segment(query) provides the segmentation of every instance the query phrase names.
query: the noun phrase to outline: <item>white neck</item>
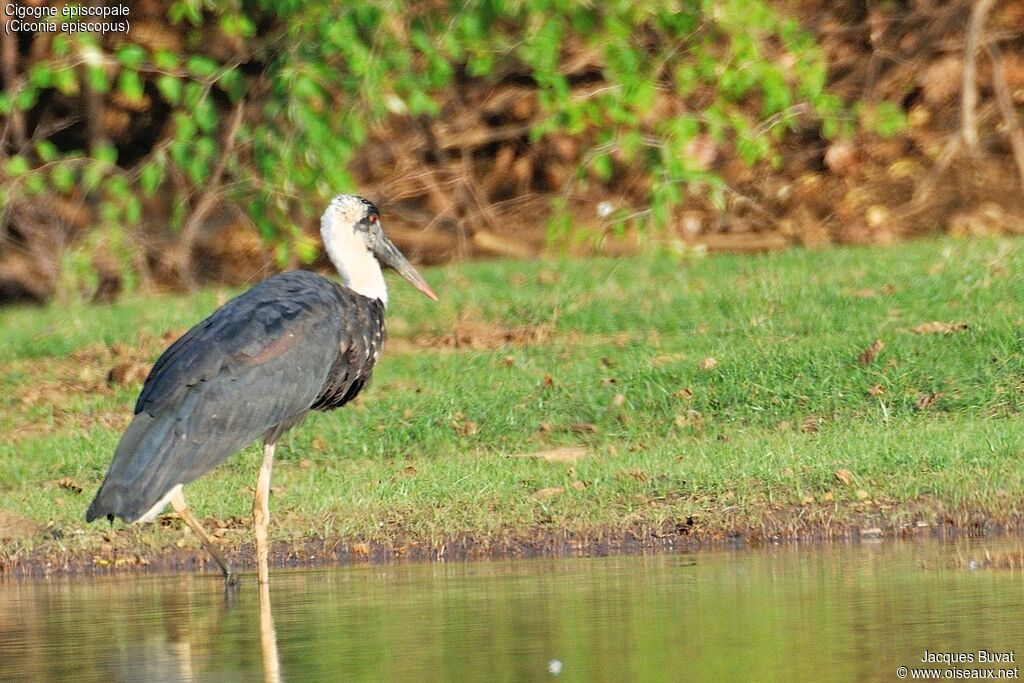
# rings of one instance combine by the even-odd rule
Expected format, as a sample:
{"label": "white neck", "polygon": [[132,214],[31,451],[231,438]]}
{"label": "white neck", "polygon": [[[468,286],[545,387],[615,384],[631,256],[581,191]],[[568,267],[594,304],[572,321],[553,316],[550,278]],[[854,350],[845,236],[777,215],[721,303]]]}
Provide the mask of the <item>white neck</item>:
{"label": "white neck", "polygon": [[347,221],[340,220],[329,211],[323,215],[321,222],[321,234],[329,257],[336,268],[344,284],[357,293],[372,299],[379,299],[385,306],[388,300],[385,280],[378,261],[368,249],[363,239]]}

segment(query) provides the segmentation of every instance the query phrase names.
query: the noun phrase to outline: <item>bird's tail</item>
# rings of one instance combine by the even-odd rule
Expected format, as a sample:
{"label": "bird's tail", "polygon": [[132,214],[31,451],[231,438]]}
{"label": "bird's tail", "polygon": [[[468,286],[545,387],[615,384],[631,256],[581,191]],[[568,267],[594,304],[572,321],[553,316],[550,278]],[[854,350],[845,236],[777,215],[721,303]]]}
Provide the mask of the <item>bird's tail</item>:
{"label": "bird's tail", "polygon": [[91,522],[104,515],[112,521],[115,516],[129,524],[140,518],[168,493],[174,486],[182,482],[166,481],[174,478],[177,473],[159,465],[163,462],[167,462],[168,450],[175,448],[175,439],[168,438],[174,423],[174,414],[169,414],[156,418],[142,411],[133,420],[119,442],[110,468],[99,491],[87,510],[86,521]]}

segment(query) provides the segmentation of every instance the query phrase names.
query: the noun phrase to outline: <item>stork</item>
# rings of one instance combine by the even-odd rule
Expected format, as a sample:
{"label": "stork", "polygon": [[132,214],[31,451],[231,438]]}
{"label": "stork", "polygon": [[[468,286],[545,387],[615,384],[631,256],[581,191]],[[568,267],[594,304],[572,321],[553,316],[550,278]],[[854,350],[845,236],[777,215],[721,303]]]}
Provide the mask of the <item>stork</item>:
{"label": "stork", "polygon": [[258,581],[262,586],[268,579],[269,492],[275,445],[284,432],[302,422],[310,410],[335,410],[352,400],[368,382],[385,340],[384,315],[388,297],[381,266],[392,268],[430,299],[437,297],[426,282],[382,231],[379,211],[371,202],[351,194],[334,197],[321,218],[321,237],[344,285],[305,270],[276,274],[223,305],[167,348],[152,368],[135,405],[134,417],[121,439],[103,483],[87,511],[86,520],[120,517],[125,523],[152,521],[169,503],[194,532],[219,565],[228,584],[238,581],[231,567],[188,506],[181,489],[262,435],[264,446],[253,505]]}

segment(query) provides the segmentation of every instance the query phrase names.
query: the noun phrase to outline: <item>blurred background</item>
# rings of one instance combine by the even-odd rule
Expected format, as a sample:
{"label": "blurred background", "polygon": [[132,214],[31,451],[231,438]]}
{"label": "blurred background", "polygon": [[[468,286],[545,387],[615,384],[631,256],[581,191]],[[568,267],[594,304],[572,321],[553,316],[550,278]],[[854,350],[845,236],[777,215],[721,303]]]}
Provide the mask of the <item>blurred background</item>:
{"label": "blurred background", "polygon": [[290,0],[140,0],[125,4],[127,16],[37,18],[40,8],[66,8],[57,0],[0,0],[2,87],[0,95],[0,304],[76,297],[103,303],[135,289],[187,289],[211,283],[239,285],[284,268],[325,266],[317,233],[319,213],[334,193],[356,191],[378,203],[394,241],[418,264],[497,256],[532,258],[547,253],[616,255],[646,249],[756,251],[891,242],[922,235],[1024,233],[1024,142],[1019,119],[1024,100],[1024,0],[933,1],[779,0],[670,1],[486,0],[475,2],[359,0],[337,3]]}

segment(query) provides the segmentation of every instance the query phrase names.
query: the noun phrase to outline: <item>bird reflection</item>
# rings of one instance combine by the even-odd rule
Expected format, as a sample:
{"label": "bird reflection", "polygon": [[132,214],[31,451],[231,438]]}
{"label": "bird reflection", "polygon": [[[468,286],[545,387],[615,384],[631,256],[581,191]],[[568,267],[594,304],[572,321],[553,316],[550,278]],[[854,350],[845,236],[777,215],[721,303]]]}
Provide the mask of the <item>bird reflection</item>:
{"label": "bird reflection", "polygon": [[[244,639],[237,651],[225,650],[224,631],[236,628],[238,623],[252,624],[252,613],[245,589],[236,585],[223,587],[223,598],[210,602],[204,598],[210,596],[189,579],[164,586],[153,600],[141,595],[134,607],[134,614],[151,614],[156,610],[161,616],[162,628],[141,633],[134,647],[108,653],[106,679],[111,680],[133,680],[192,681],[209,679],[211,663],[224,664],[225,660],[235,659],[240,670],[244,670],[255,664],[254,639]],[[272,613],[269,584],[258,584],[259,640],[263,679],[267,683],[280,683],[281,673],[275,627]],[[249,679],[255,673],[250,668]]]}
{"label": "bird reflection", "polygon": [[[227,617],[234,611],[244,607],[246,603],[238,585],[225,586],[222,600],[211,614],[198,618],[191,617],[197,598],[204,594],[191,591],[167,591],[163,598],[164,627],[167,638],[164,657],[170,656],[174,664],[168,662],[164,668],[165,680],[195,681],[204,678],[204,665],[217,658],[210,650],[210,644],[216,642],[216,637],[212,637],[230,624]],[[259,646],[265,683],[281,683],[281,661],[278,654],[278,636],[273,626],[273,613],[270,606],[270,584],[258,584],[259,598]],[[241,622],[251,624],[251,616],[247,612]],[[152,658],[144,667],[152,671],[153,662]],[[176,613],[182,618],[173,618]]]}
{"label": "bird reflection", "polygon": [[269,582],[261,582],[259,586],[260,622],[260,641],[263,663],[264,679],[265,683],[277,683],[281,680],[280,675],[280,667],[276,636],[271,607]]}

